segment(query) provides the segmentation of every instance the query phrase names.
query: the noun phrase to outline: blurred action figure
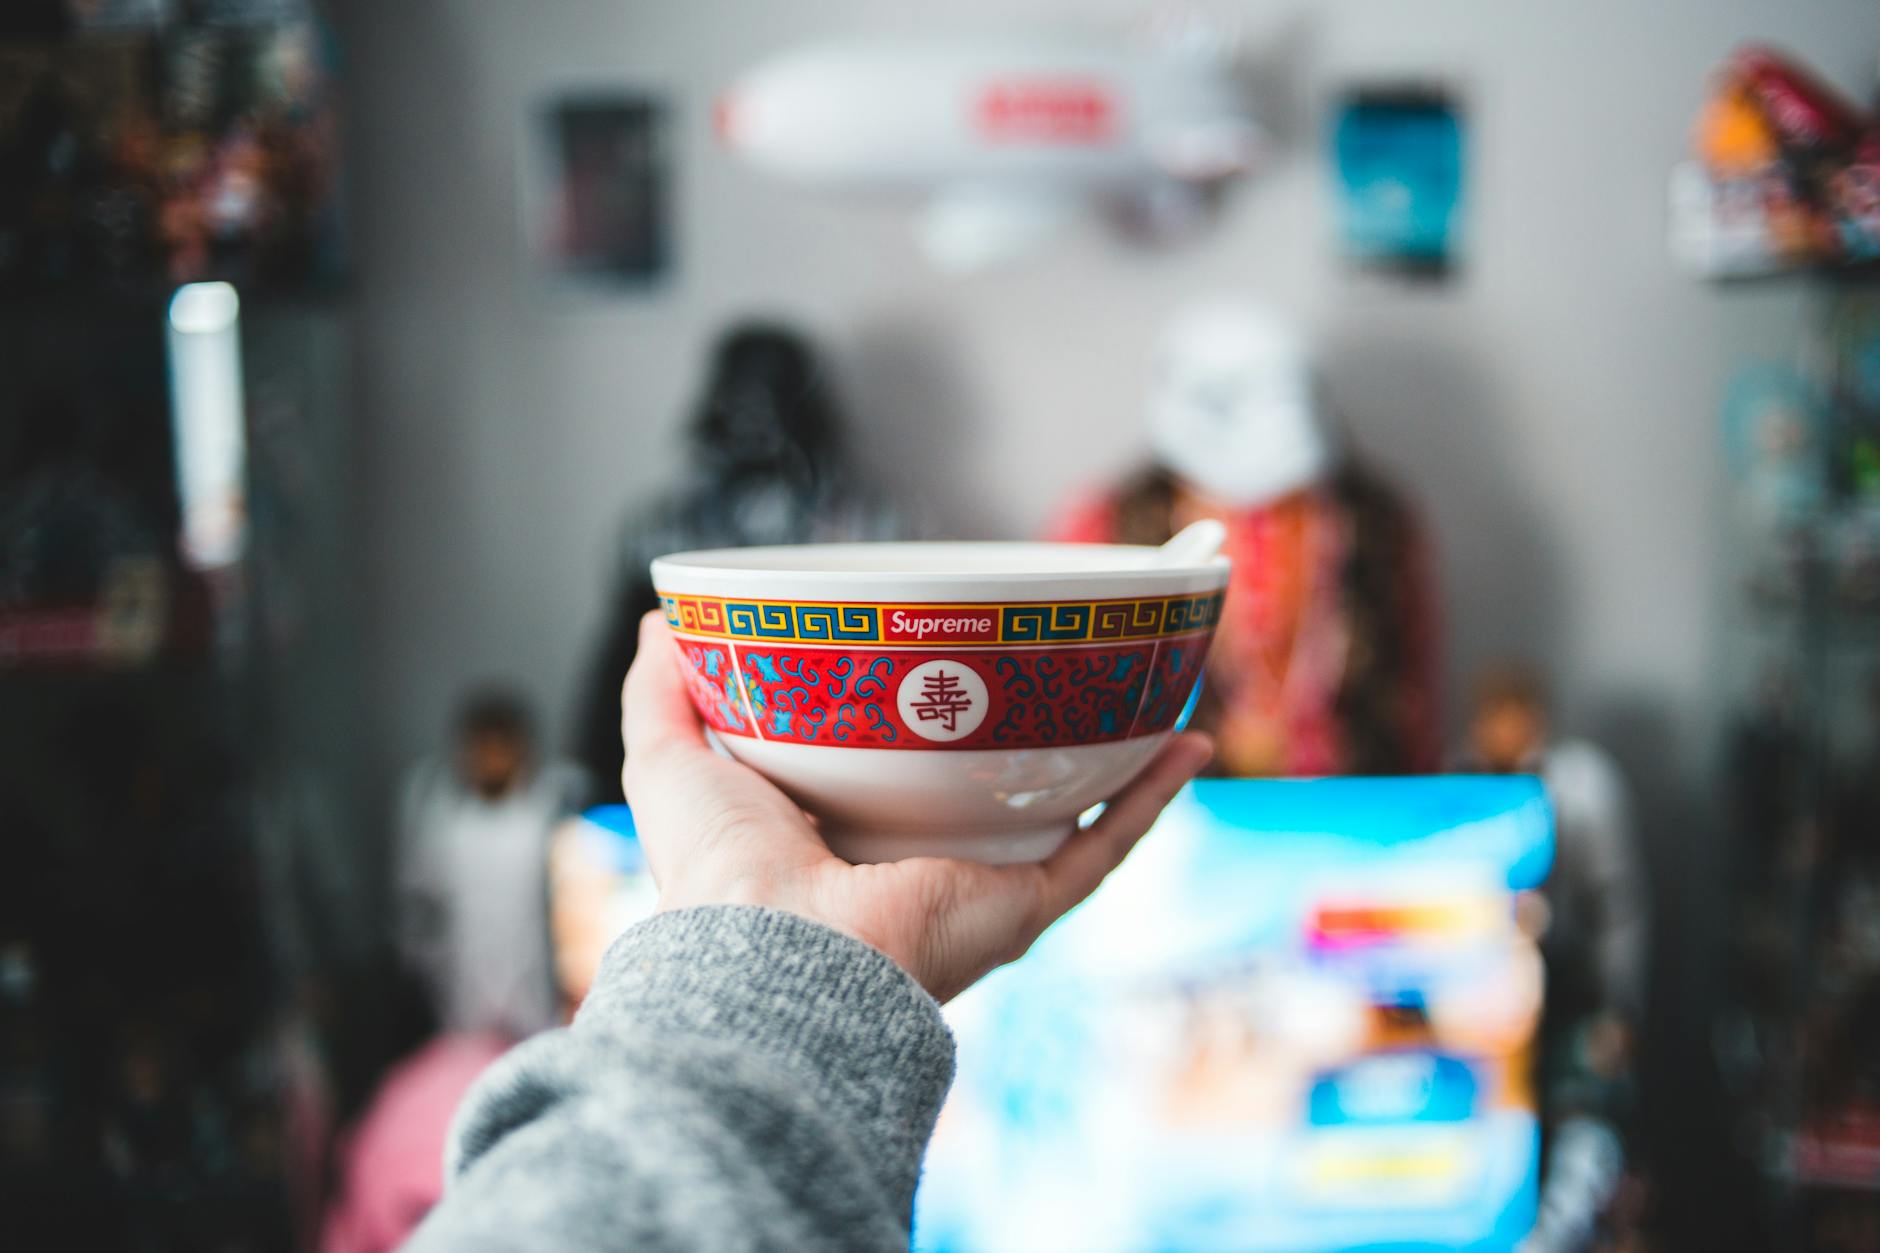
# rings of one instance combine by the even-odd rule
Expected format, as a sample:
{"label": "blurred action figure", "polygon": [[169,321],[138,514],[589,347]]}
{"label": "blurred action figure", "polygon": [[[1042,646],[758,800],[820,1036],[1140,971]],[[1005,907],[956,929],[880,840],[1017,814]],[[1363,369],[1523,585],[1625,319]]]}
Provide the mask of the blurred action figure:
{"label": "blurred action figure", "polygon": [[824,371],[808,341],[784,326],[747,322],[730,330],[717,345],[706,390],[688,430],[689,466],[685,485],[628,522],[604,635],[579,693],[575,752],[602,801],[621,801],[620,689],[635,652],[640,618],[658,605],[648,565],[654,557],[689,549],[772,544],[892,539],[902,535],[899,523],[884,501],[863,485],[844,448],[842,421]]}
{"label": "blurred action figure", "polygon": [[1155,463],[1116,489],[1075,504],[1053,530],[1059,540],[1159,544],[1196,518],[1213,517],[1226,524],[1234,572],[1193,724],[1217,739],[1216,770],[1231,775],[1402,773],[1432,770],[1440,759],[1433,580],[1422,527],[1396,491],[1335,442],[1316,384],[1306,342],[1285,318],[1258,305],[1236,302],[1200,305],[1177,317],[1159,347],[1147,417]]}
{"label": "blurred action figure", "polygon": [[1537,1226],[1522,1247],[1524,1253],[1561,1253],[1600,1247],[1626,1174],[1624,1128],[1631,1109],[1634,1043],[1645,1012],[1648,946],[1648,888],[1634,841],[1625,784],[1613,760],[1599,747],[1583,740],[1553,739],[1543,685],[1525,668],[1505,665],[1486,672],[1477,685],[1463,767],[1499,773],[1534,773],[1542,779],[1555,815],[1556,857],[1547,884],[1525,912],[1539,935],[1547,973],[1540,1070],[1546,1165]]}
{"label": "blurred action figure", "polygon": [[553,1025],[558,1017],[546,916],[548,841],[554,827],[578,802],[578,783],[572,769],[538,763],[528,713],[518,698],[494,690],[473,696],[458,720],[455,760],[421,763],[406,782],[398,850],[399,938],[406,959],[428,985],[442,1030],[452,1033],[488,1032],[519,1038]]}

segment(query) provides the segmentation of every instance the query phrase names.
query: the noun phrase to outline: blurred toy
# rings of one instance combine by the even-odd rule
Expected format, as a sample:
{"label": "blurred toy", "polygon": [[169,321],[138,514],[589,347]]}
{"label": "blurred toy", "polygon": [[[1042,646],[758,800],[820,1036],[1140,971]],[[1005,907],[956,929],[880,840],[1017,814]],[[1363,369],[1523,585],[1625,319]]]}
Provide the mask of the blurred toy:
{"label": "blurred toy", "polygon": [[1821,405],[1804,377],[1795,368],[1761,363],[1741,370],[1730,384],[1725,407],[1725,422],[1731,469],[1755,523],[1769,528],[1805,518],[1822,504],[1825,490],[1826,456]]}
{"label": "blurred toy", "polygon": [[558,1015],[549,948],[547,872],[550,834],[559,820],[576,806],[578,787],[570,769],[537,760],[528,712],[518,699],[498,690],[473,695],[458,718],[454,760],[425,762],[414,769],[405,784],[397,854],[398,930],[405,958],[425,981],[444,1031],[496,1033],[518,1038],[552,1025]]}
{"label": "blurred toy", "polygon": [[1173,320],[1158,350],[1148,402],[1148,427],[1155,463],[1116,488],[1073,503],[1052,529],[1057,539],[1158,544],[1198,517],[1225,522],[1234,571],[1193,724],[1217,737],[1217,769],[1231,775],[1419,772],[1433,768],[1440,758],[1433,581],[1422,526],[1395,490],[1336,442],[1324,413],[1304,337],[1281,316],[1252,302],[1226,301],[1198,305]]}
{"label": "blurred toy", "polygon": [[1134,54],[1071,42],[899,42],[852,40],[808,45],[777,56],[743,75],[717,102],[717,129],[725,145],[775,175],[843,188],[899,190],[933,197],[917,232],[929,259],[949,270],[970,270],[1016,255],[1092,205],[1123,209],[1132,221],[1162,233],[1197,222],[1209,189],[1250,168],[1264,138],[1223,48],[1204,32],[1189,28],[1154,52]]}
{"label": "blurred toy", "polygon": [[[1554,809],[1557,842],[1554,870],[1544,889],[1548,905],[1547,946],[1573,950],[1586,986],[1578,992],[1592,1008],[1621,1014],[1631,1024],[1641,1021],[1645,1005],[1649,895],[1633,832],[1625,783],[1615,763],[1600,747],[1581,739],[1556,739],[1542,686],[1531,670],[1517,664],[1489,668],[1477,681],[1463,766],[1498,773],[1532,773],[1541,776]],[[1550,983],[1559,989],[1566,971],[1550,966]]]}
{"label": "blurred toy", "polygon": [[1737,51],[1719,72],[1712,96],[1701,112],[1694,139],[1696,162],[1679,167],[1672,179],[1672,231],[1674,251],[1693,268],[1712,275],[1754,274],[1814,263],[1857,263],[1880,259],[1880,124],[1806,69],[1771,49],[1750,46]]}
{"label": "blurred toy", "polygon": [[1711,172],[1723,177],[1740,177],[1752,175],[1774,162],[1779,152],[1776,137],[1770,125],[1741,84],[1730,82],[1721,86],[1704,106],[1697,125],[1696,144],[1698,154]]}
{"label": "blurred toy", "polygon": [[1783,154],[1804,161],[1832,160],[1848,151],[1863,135],[1865,123],[1856,106],[1805,68],[1770,49],[1751,46],[1736,51],[1726,72],[1726,90],[1739,91],[1765,120]]}
{"label": "blurred toy", "polygon": [[1555,814],[1554,868],[1538,894],[1544,907],[1531,911],[1547,965],[1547,994],[1539,1079],[1548,1145],[1548,1162],[1536,1230],[1522,1246],[1526,1253],[1559,1253],[1591,1247],[1626,1176],[1625,1130],[1631,1112],[1635,1041],[1645,1019],[1650,895],[1634,838],[1624,780],[1607,753],[1587,741],[1555,738],[1539,679],[1523,666],[1491,668],[1478,681],[1463,766],[1498,773],[1531,773],[1540,776]]}
{"label": "blurred toy", "polygon": [[1859,502],[1880,502],[1880,295],[1862,286],[1849,286],[1833,292],[1824,342],[1828,400],[1834,412],[1833,485],[1840,496]]}
{"label": "blurred toy", "polygon": [[825,370],[808,341],[788,326],[750,321],[728,330],[715,347],[709,379],[687,432],[688,465],[680,488],[633,515],[625,529],[618,572],[600,643],[577,698],[576,754],[601,800],[621,801],[620,688],[636,651],[641,617],[660,606],[648,570],[653,557],[680,550],[769,544],[899,538],[903,528],[894,510],[867,484],[848,458],[841,415]]}
{"label": "blurred toy", "polygon": [[1781,605],[1799,604],[1805,593],[1815,541],[1814,523],[1827,501],[1828,455],[1827,417],[1818,393],[1798,369],[1774,363],[1755,363],[1740,370],[1729,384],[1724,409],[1724,439],[1734,482],[1735,503],[1748,536],[1743,548],[1748,590],[1761,601]]}

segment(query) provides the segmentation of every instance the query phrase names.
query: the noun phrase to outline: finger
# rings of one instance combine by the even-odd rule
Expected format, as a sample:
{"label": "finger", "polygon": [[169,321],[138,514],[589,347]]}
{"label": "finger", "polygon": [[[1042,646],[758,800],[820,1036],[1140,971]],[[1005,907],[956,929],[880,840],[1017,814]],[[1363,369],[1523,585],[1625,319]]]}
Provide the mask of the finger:
{"label": "finger", "polygon": [[627,761],[661,748],[679,746],[708,751],[699,717],[693,705],[679,666],[684,664],[670,630],[660,611],[651,611],[642,619],[638,650],[623,685],[623,737]]}
{"label": "finger", "polygon": [[1036,927],[1038,933],[1088,896],[1136,845],[1177,792],[1207,764],[1214,750],[1211,741],[1204,735],[1189,733],[1175,736],[1140,775],[1108,805],[1099,819],[1088,829],[1074,834],[1054,855],[1042,863],[1041,914]]}
{"label": "finger", "polygon": [[748,858],[768,858],[780,849],[801,860],[810,851],[824,858],[832,857],[792,802],[758,774],[713,750],[704,737],[703,726],[687,688],[684,659],[664,618],[657,610],[642,618],[639,648],[623,688],[623,735],[626,751],[622,782],[657,882],[665,888],[670,864],[667,854],[683,849],[690,859],[715,865],[712,859],[699,857],[703,834],[713,833],[716,851],[743,849]]}

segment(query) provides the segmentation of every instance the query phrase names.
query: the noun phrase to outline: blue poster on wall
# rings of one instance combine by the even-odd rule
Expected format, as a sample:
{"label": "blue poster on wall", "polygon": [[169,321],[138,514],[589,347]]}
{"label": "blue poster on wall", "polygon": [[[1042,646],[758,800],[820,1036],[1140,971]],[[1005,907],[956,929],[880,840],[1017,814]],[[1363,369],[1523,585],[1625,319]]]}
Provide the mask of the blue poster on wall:
{"label": "blue poster on wall", "polygon": [[1447,91],[1437,86],[1366,87],[1349,92],[1336,108],[1332,133],[1341,246],[1346,256],[1358,264],[1439,276],[1449,273],[1456,264],[1461,224],[1463,168],[1463,126],[1460,113]]}

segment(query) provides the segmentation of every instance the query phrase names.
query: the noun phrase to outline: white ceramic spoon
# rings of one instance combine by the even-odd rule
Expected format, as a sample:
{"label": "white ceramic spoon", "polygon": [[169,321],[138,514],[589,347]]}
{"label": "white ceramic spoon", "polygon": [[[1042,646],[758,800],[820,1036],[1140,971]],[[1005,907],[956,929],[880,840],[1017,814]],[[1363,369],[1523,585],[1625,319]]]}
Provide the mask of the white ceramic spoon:
{"label": "white ceramic spoon", "polygon": [[1190,524],[1158,548],[1156,564],[1167,567],[1181,567],[1205,565],[1218,553],[1227,536],[1226,527],[1216,519],[1201,519]]}

